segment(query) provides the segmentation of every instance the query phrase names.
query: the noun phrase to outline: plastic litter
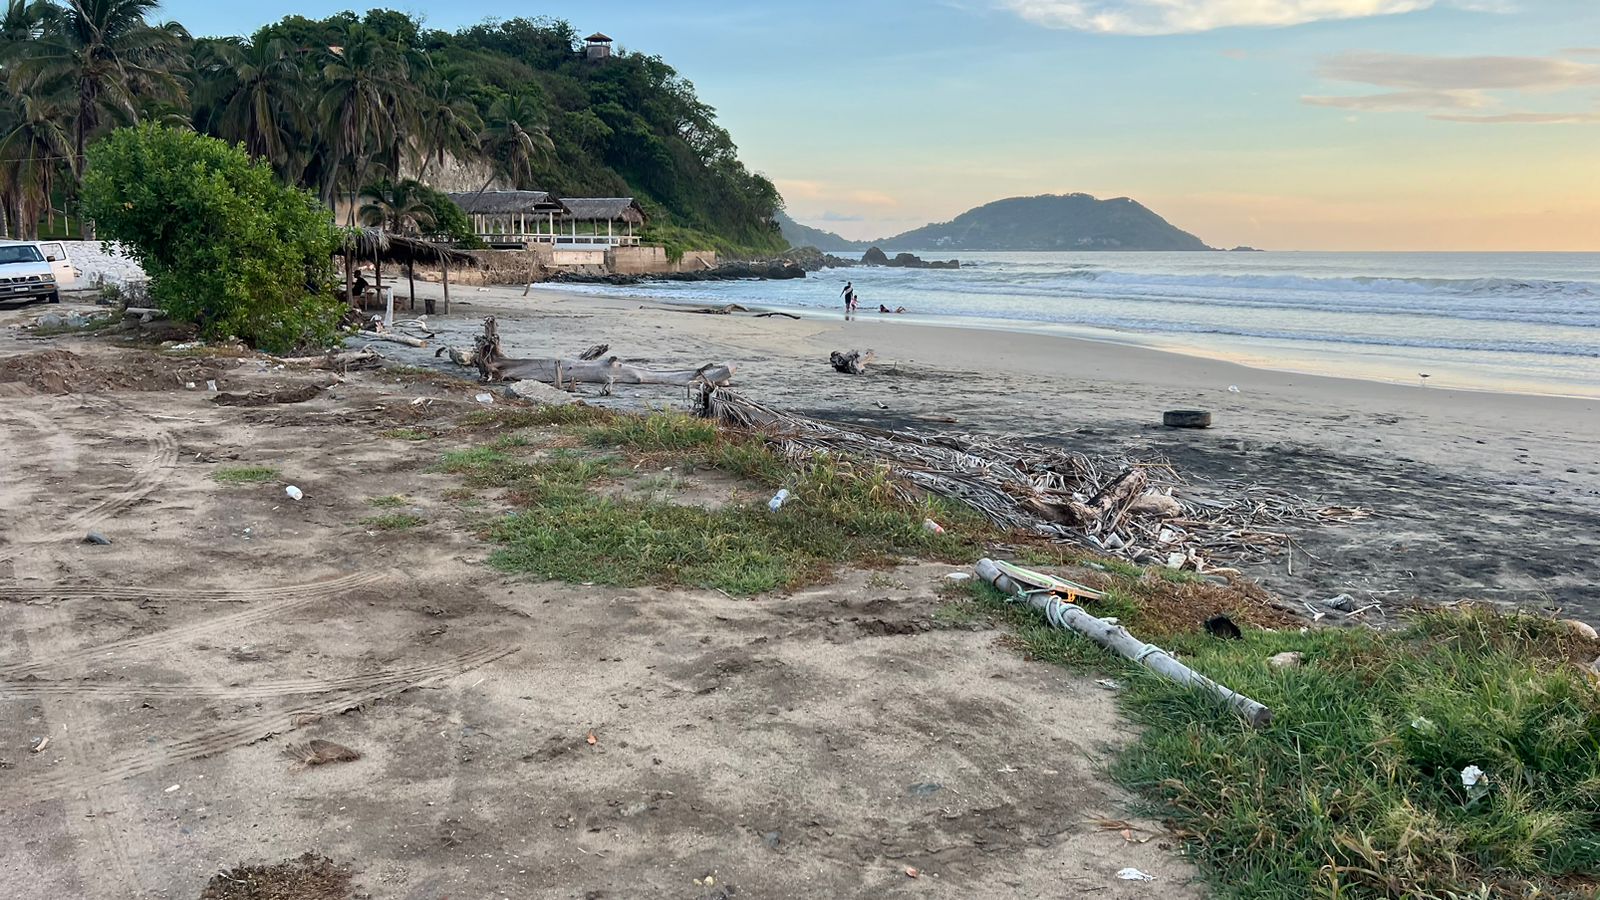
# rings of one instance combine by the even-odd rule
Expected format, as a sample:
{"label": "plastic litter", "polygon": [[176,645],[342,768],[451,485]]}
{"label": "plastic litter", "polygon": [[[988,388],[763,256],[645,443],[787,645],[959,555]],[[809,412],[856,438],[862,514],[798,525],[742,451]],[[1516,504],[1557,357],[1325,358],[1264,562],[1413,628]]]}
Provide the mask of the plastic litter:
{"label": "plastic litter", "polygon": [[303,498],[303,492],[297,486],[291,485],[285,486],[285,493],[292,499],[298,501]]}
{"label": "plastic litter", "polygon": [[1120,682],[1110,678],[1105,679],[1098,679],[1095,683],[1104,689],[1113,691],[1120,690],[1122,686]]}
{"label": "plastic litter", "polygon": [[478,402],[486,404],[491,404],[494,402],[492,394],[486,393],[478,393],[475,398]]}
{"label": "plastic litter", "polygon": [[1155,880],[1155,876],[1143,872],[1135,868],[1128,867],[1120,870],[1116,873],[1116,877],[1121,880],[1150,882]]}
{"label": "plastic litter", "polygon": [[945,529],[930,518],[925,520],[922,524],[923,530],[931,534],[941,534],[945,533]]}
{"label": "plastic litter", "polygon": [[786,489],[780,489],[770,500],[768,506],[770,511],[777,512],[787,501],[790,497],[790,492]]}
{"label": "plastic litter", "polygon": [[113,542],[107,537],[99,532],[92,531],[87,533],[83,540],[83,543],[98,545],[109,545]]}
{"label": "plastic litter", "polygon": [[207,386],[207,390],[213,392],[218,392],[218,386],[216,380],[207,380],[206,384]]}
{"label": "plastic litter", "polygon": [[1229,385],[1227,389],[1230,393],[1241,393],[1240,388],[1236,385]]}
{"label": "plastic litter", "polygon": [[943,576],[946,580],[959,583],[968,580],[972,577],[970,573],[964,572],[952,572]]}

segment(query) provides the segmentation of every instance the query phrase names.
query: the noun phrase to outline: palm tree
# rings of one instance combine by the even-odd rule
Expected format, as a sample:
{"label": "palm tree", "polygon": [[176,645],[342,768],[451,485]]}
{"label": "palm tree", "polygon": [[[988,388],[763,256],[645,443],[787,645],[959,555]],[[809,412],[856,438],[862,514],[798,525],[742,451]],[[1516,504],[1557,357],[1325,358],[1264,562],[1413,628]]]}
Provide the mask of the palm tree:
{"label": "palm tree", "polygon": [[372,160],[393,144],[396,130],[390,111],[405,77],[402,59],[395,46],[356,26],[351,29],[348,42],[330,53],[330,59],[323,70],[324,90],[319,106],[333,160],[329,179],[324,188],[324,200],[331,203],[335,179],[341,165],[348,168],[351,202],[349,221],[354,224],[357,212],[358,194]]}
{"label": "palm tree", "polygon": [[73,173],[81,177],[87,143],[109,119],[138,120],[141,98],[180,101],[183,97],[182,83],[173,71],[180,66],[187,32],[175,22],[151,24],[146,19],[157,7],[157,0],[67,0],[63,6],[49,5],[41,37],[21,50],[12,76],[37,88],[66,90],[73,96],[71,160]]}
{"label": "palm tree", "polygon": [[72,137],[65,124],[69,117],[64,107],[47,99],[21,94],[11,98],[20,105],[0,140],[0,193],[6,197],[9,216],[14,219],[17,238],[37,239],[40,214],[45,213],[53,227],[55,210],[51,204],[52,191],[70,150]]}
{"label": "palm tree", "polygon": [[279,38],[256,44],[230,39],[208,42],[196,63],[211,111],[208,128],[227,141],[242,143],[251,155],[266,159],[281,175],[290,176],[301,151],[299,136],[305,134],[307,122],[304,114],[306,85],[295,48]]}
{"label": "palm tree", "polygon": [[429,162],[436,162],[442,167],[447,156],[461,158],[478,149],[478,136],[483,127],[483,123],[470,99],[463,95],[448,76],[437,76],[427,83],[421,94],[418,140],[419,160],[418,179],[424,178]]}
{"label": "palm tree", "polygon": [[421,185],[417,180],[408,179],[397,183],[385,181],[370,185],[361,192],[365,201],[359,210],[363,224],[380,226],[398,234],[415,235],[435,224],[433,211],[420,192]]}
{"label": "palm tree", "polygon": [[486,129],[480,137],[480,152],[490,166],[490,175],[478,192],[480,197],[497,176],[504,178],[515,189],[532,177],[534,163],[548,156],[555,149],[543,120],[543,110],[537,102],[524,96],[498,98],[489,109]]}

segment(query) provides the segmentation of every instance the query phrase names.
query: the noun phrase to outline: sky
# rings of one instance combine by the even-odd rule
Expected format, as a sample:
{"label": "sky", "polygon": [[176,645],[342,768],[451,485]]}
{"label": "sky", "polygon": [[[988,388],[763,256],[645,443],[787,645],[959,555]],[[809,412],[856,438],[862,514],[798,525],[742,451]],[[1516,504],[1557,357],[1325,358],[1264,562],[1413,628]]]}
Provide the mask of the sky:
{"label": "sky", "polygon": [[[568,18],[581,33],[604,30],[624,49],[660,55],[691,81],[738,143],[742,160],[777,183],[794,218],[854,238],[882,238],[1008,196],[1073,192],[1132,197],[1214,246],[1334,250],[1600,250],[1600,0],[819,0],[771,5],[720,0],[631,0],[547,7],[466,0],[434,5],[413,1],[396,7],[447,30],[490,17],[553,15]],[[287,14],[326,15],[351,5],[313,0],[268,0],[239,7],[195,0],[171,0],[161,10],[197,34],[242,33]]]}

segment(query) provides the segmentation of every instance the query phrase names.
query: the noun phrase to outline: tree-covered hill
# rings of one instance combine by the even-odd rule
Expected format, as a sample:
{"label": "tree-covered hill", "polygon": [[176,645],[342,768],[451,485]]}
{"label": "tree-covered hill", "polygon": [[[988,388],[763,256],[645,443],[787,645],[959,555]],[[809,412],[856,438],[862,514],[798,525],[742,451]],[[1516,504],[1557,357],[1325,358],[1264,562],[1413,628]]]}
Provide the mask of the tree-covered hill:
{"label": "tree-covered hill", "polygon": [[702,241],[726,250],[769,251],[785,246],[773,217],[782,203],[771,181],[744,168],[731,137],[687,80],[659,57],[622,51],[602,60],[586,59],[579,34],[566,21],[522,18],[487,22],[452,32],[427,29],[405,13],[379,9],[315,19],[292,15],[249,36],[192,39],[178,23],[153,23],[154,0],[9,0],[0,19],[0,68],[5,94],[0,110],[1,203],[7,233],[25,235],[73,210],[87,145],[116,126],[151,120],[240,142],[254,155],[266,158],[285,180],[353,209],[408,178],[468,190],[492,186],[546,189],[566,196],[638,196],[658,236],[674,245]]}

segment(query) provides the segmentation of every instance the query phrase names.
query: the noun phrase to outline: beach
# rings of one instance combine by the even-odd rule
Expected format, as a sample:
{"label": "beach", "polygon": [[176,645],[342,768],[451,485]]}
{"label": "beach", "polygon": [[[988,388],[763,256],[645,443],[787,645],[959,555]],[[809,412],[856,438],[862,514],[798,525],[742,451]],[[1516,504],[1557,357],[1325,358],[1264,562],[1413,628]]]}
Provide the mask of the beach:
{"label": "beach", "polygon": [[[570,355],[599,342],[624,359],[672,367],[722,361],[736,366],[736,388],[762,403],[821,417],[895,427],[1005,434],[1088,452],[1166,457],[1187,477],[1240,481],[1329,503],[1371,508],[1372,520],[1296,534],[1301,551],[1248,573],[1293,601],[1312,602],[1339,594],[1442,602],[1471,599],[1559,608],[1593,621],[1600,620],[1599,577],[1588,564],[1600,547],[1593,525],[1600,517],[1600,400],[1464,390],[1299,374],[1116,343],[992,329],[921,325],[868,314],[848,323],[835,316],[801,318],[698,314],[678,306],[544,286],[523,297],[520,287],[454,292],[456,316],[436,321],[441,341],[465,346],[483,315],[496,315],[508,353],[519,356]],[[830,350],[870,349],[879,357],[864,376],[839,375],[826,364]],[[1162,410],[1190,408],[1212,410],[1215,424],[1204,431],[1165,429],[1160,424]],[[631,389],[604,403],[664,403],[660,390]],[[427,352],[385,346],[382,351],[421,364],[441,364]]]}

